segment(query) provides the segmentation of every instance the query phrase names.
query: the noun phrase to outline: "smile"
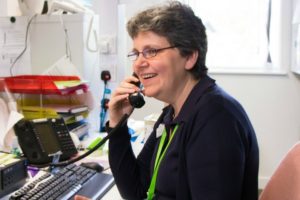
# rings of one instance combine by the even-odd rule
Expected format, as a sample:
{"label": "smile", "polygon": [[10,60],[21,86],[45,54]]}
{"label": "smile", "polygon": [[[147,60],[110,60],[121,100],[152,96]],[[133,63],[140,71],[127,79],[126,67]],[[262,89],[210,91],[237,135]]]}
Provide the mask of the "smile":
{"label": "smile", "polygon": [[143,79],[147,79],[155,77],[157,74],[151,73],[149,74],[144,74],[141,76]]}

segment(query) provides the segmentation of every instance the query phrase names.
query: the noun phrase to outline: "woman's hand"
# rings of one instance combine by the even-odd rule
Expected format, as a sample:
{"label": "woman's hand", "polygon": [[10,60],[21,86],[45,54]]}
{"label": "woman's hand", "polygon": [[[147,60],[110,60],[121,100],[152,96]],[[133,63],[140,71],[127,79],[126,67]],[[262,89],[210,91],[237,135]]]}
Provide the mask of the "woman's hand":
{"label": "woman's hand", "polygon": [[89,198],[79,195],[75,195],[74,200],[91,200]]}
{"label": "woman's hand", "polygon": [[112,92],[111,98],[108,104],[109,109],[109,118],[110,116],[109,122],[110,127],[115,127],[120,120],[124,114],[129,114],[133,111],[133,107],[129,104],[128,98],[129,94],[139,91],[140,89],[135,85],[131,82],[139,82],[138,78],[134,77],[135,76],[130,76],[123,80],[113,93]]}

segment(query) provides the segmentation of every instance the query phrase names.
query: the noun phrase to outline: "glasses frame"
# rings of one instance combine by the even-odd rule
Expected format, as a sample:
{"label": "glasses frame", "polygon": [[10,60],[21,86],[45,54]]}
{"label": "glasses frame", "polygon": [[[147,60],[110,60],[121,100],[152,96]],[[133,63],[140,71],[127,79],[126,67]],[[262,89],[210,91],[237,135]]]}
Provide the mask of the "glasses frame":
{"label": "glasses frame", "polygon": [[149,48],[145,49],[142,51],[141,52],[137,51],[133,51],[129,53],[128,53],[127,57],[132,61],[136,61],[141,53],[145,59],[148,59],[154,57],[160,52],[164,50],[170,49],[172,48],[176,48],[176,46],[168,46],[170,47],[158,48],[159,49],[155,48]]}

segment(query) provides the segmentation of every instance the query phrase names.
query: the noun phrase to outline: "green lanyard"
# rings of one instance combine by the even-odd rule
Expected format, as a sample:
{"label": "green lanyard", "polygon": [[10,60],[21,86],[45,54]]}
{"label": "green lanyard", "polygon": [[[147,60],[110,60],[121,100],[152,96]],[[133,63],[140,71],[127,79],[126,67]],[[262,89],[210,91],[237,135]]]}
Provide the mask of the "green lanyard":
{"label": "green lanyard", "polygon": [[159,168],[161,161],[163,158],[170,144],[173,137],[177,130],[178,126],[179,125],[176,125],[166,146],[163,152],[162,151],[163,146],[167,135],[166,130],[165,128],[161,137],[157,153],[155,161],[154,169],[153,174],[151,180],[150,186],[147,193],[147,200],[152,200],[154,195],[156,183],[157,176]]}

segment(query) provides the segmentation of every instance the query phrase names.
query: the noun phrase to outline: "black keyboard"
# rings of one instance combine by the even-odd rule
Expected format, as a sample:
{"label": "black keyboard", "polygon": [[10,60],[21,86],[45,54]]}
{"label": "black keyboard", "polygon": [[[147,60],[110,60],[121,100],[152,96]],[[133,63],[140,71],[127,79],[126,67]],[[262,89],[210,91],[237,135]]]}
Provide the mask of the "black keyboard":
{"label": "black keyboard", "polygon": [[96,171],[79,165],[71,164],[61,169],[55,173],[47,173],[43,175],[37,179],[27,184],[15,192],[10,196],[10,200],[54,200],[56,199],[61,200],[65,200],[72,199],[76,193],[77,194],[83,195],[91,199],[99,199],[114,185],[114,181],[112,175],[101,173],[96,172]]}

